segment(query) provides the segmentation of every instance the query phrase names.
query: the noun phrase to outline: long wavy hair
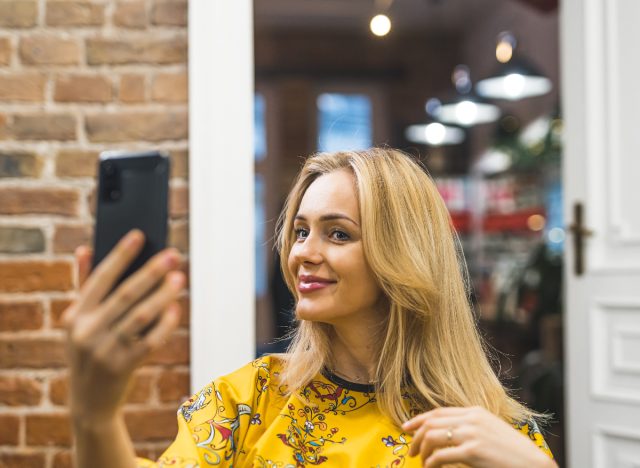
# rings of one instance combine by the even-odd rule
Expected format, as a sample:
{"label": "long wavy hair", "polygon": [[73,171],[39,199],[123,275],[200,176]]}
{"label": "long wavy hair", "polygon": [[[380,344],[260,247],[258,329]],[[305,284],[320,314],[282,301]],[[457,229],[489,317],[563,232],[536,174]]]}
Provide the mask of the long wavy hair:
{"label": "long wavy hair", "polygon": [[[449,213],[433,181],[422,166],[400,151],[384,148],[374,148],[370,150],[315,154],[307,159],[293,186],[280,217],[277,243],[281,257],[281,266],[286,283],[296,297],[295,278],[288,269],[287,260],[295,239],[293,223],[303,195],[312,182],[320,176],[341,169],[349,169],[354,175],[360,213],[364,255],[388,301],[388,314],[381,335],[375,374],[376,398],[381,411],[399,425],[411,416],[406,399],[407,392],[412,396],[411,406],[423,411],[445,406],[481,406],[508,421],[524,421],[537,415],[508,395],[491,367],[487,348],[478,332],[476,320],[469,301],[469,285],[467,269]],[[332,325],[299,319],[290,346],[284,357],[283,383],[293,390],[304,386],[332,360],[330,341]]]}

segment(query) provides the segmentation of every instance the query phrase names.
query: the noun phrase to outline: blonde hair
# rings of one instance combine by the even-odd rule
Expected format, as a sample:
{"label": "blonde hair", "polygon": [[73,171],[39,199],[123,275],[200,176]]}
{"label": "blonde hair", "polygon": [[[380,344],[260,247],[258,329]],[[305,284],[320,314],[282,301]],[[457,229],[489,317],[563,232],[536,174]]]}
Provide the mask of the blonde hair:
{"label": "blonde hair", "polygon": [[[381,410],[399,425],[411,416],[404,395],[409,385],[412,405],[422,411],[445,406],[480,406],[509,421],[524,421],[536,415],[509,396],[494,373],[488,360],[487,351],[479,334],[468,298],[469,293],[466,267],[449,213],[430,176],[409,156],[394,149],[375,148],[365,151],[319,153],[307,159],[290,192],[280,219],[278,237],[281,265],[286,283],[295,296],[295,280],[286,264],[294,241],[293,221],[304,193],[318,176],[342,169],[349,169],[355,177],[361,221],[363,249],[367,261],[388,301],[389,306],[387,322],[382,334],[375,379],[376,397]],[[331,361],[330,339],[331,325],[300,319],[287,353],[283,381],[291,390],[303,387]]]}

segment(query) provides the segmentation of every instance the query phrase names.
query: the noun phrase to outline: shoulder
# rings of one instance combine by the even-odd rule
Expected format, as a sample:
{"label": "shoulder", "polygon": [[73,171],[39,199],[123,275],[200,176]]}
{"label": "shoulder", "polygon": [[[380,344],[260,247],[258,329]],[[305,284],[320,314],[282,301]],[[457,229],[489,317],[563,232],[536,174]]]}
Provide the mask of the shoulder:
{"label": "shoulder", "polygon": [[513,425],[517,430],[527,436],[544,452],[551,457],[553,456],[548,446],[538,425],[535,420],[531,419],[526,421],[515,423]]}
{"label": "shoulder", "polygon": [[253,407],[261,401],[270,399],[271,393],[278,394],[283,394],[284,392],[279,383],[284,361],[279,356],[268,355],[257,359],[228,374],[211,381],[190,398],[182,404],[178,412],[188,423],[194,418],[199,419],[203,418],[209,419],[212,412],[217,413],[222,406],[238,408],[240,412],[243,406]]}

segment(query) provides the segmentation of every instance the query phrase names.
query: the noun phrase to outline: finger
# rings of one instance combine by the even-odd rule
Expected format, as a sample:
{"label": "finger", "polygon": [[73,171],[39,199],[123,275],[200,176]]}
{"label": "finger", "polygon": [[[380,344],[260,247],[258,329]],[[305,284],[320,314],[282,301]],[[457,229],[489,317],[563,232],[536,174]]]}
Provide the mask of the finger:
{"label": "finger", "polygon": [[[466,422],[464,418],[460,416],[453,418],[432,418],[425,421],[415,433],[409,453],[411,455],[420,453],[424,454],[423,445],[424,440],[435,435],[436,434],[440,439],[444,445],[450,445],[454,443],[453,438],[456,432],[460,432],[460,429]],[[451,440],[447,440],[449,431],[451,431]]]}
{"label": "finger", "polygon": [[177,267],[179,262],[179,255],[175,249],[168,249],[157,254],[127,280],[119,286],[113,294],[111,294],[104,304],[104,312],[99,324],[99,326],[109,325],[121,318],[123,314],[130,310],[134,305],[148,294],[172,269]]}
{"label": "finger", "polygon": [[144,235],[139,229],[134,229],[121,239],[111,252],[104,258],[87,279],[80,297],[79,301],[81,305],[80,309],[89,309],[101,302],[104,298],[111,290],[116,282],[131,263],[138,255],[144,244]]}
{"label": "finger", "polygon": [[127,336],[132,336],[139,335],[153,323],[157,318],[170,304],[174,302],[185,284],[185,278],[183,272],[175,272],[169,273],[163,285],[128,314],[117,327],[116,333],[121,333]]}
{"label": "finger", "polygon": [[434,451],[425,461],[423,466],[426,468],[433,468],[440,467],[447,464],[468,462],[469,456],[467,448],[463,445],[458,446],[446,447]]}
{"label": "finger", "polygon": [[428,430],[422,439],[420,450],[421,459],[424,460],[428,459],[435,450],[444,447],[456,445],[456,440],[454,440],[454,433],[452,428],[439,428],[437,429],[432,429]]}
{"label": "finger", "polygon": [[77,248],[75,252],[76,263],[78,267],[78,286],[81,288],[86,281],[88,277],[90,272],[93,255],[92,249],[84,245]]}
{"label": "finger", "polygon": [[467,414],[470,410],[470,408],[462,407],[444,407],[440,408],[437,408],[421,414],[409,420],[402,424],[402,429],[406,431],[414,431],[426,421],[442,417],[458,417]]}
{"label": "finger", "polygon": [[181,307],[177,302],[173,302],[163,313],[158,323],[137,343],[133,347],[134,358],[138,363],[149,353],[157,349],[166,342],[170,335],[179,326],[181,311]]}
{"label": "finger", "polygon": [[428,425],[421,425],[418,429],[414,435],[412,441],[408,454],[409,456],[413,456],[419,453],[423,438],[428,430]]}

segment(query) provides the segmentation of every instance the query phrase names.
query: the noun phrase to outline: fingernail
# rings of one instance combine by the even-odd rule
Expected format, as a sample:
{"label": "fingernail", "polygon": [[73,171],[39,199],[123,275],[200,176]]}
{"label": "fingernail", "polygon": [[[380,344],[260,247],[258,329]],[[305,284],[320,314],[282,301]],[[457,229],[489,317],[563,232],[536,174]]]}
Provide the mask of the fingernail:
{"label": "fingernail", "polygon": [[142,235],[141,231],[140,231],[136,229],[136,230],[131,231],[128,235],[126,241],[127,246],[132,247],[136,245],[140,242]]}
{"label": "fingernail", "polygon": [[181,287],[183,285],[184,281],[183,275],[179,273],[176,273],[171,276],[170,280],[171,284],[177,287]]}
{"label": "fingernail", "polygon": [[165,265],[169,267],[173,267],[177,265],[178,261],[178,260],[174,252],[171,251],[166,254],[165,253],[164,259]]}

